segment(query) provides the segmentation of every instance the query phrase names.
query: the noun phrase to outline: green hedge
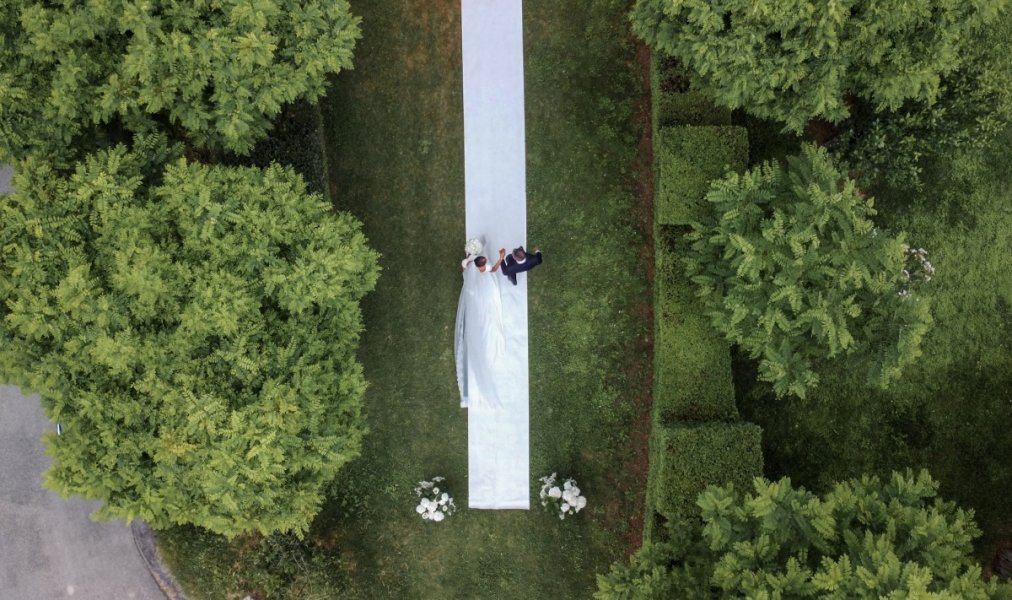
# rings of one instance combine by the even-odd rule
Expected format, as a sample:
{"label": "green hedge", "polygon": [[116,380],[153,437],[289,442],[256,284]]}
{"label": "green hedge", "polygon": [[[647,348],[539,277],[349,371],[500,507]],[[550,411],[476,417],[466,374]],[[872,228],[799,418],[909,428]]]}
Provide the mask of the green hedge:
{"label": "green hedge", "polygon": [[735,126],[681,126],[660,128],[655,132],[654,147],[654,166],[656,182],[655,201],[655,222],[660,225],[680,225],[699,220],[707,207],[704,197],[711,181],[720,177],[730,170],[743,171],[748,162],[748,143],[747,132],[744,128]]}
{"label": "green hedge", "polygon": [[710,423],[691,426],[655,427],[654,433],[661,445],[658,460],[651,467],[650,485],[654,488],[650,495],[653,505],[652,509],[667,519],[698,515],[697,497],[707,486],[731,483],[738,489],[748,489],[753,477],[762,475],[761,430],[756,424],[739,422],[735,423]]}
{"label": "green hedge", "polygon": [[657,330],[655,345],[654,402],[656,419],[665,424],[681,421],[702,421],[735,419],[738,415],[735,403],[729,343],[710,324],[676,253],[678,241],[686,227],[659,226],[655,256],[658,288],[656,312]]}
{"label": "green hedge", "polygon": [[714,106],[706,97],[696,92],[690,91],[681,93],[670,93],[662,92],[654,97],[657,107],[658,126],[662,127],[682,125],[731,125],[731,110]]}
{"label": "green hedge", "polygon": [[655,130],[660,127],[676,125],[731,125],[731,109],[716,106],[703,95],[690,89],[681,89],[674,91],[665,83],[672,79],[687,79],[687,75],[670,62],[653,54],[651,62],[651,93],[654,119],[653,126]]}

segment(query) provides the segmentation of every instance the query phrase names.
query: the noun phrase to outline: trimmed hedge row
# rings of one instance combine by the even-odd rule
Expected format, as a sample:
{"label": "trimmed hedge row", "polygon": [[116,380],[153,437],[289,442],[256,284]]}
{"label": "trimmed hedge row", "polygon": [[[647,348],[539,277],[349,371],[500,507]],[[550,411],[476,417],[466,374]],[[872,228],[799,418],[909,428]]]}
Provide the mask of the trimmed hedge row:
{"label": "trimmed hedge row", "polygon": [[[715,106],[711,101],[701,94],[690,89],[687,75],[675,64],[670,61],[660,60],[654,55],[651,61],[651,81],[654,128],[678,125],[731,125],[731,109]],[[669,91],[664,83],[676,79],[685,83],[675,91]]]}
{"label": "trimmed hedge row", "polygon": [[704,96],[696,92],[689,91],[681,93],[662,93],[657,100],[657,112],[658,126],[662,127],[682,125],[731,125],[731,109],[716,107]]}
{"label": "trimmed hedge row", "polygon": [[657,541],[665,535],[661,522],[697,516],[696,498],[708,485],[729,483],[746,487],[762,471],[761,430],[757,425],[738,422],[728,343],[710,325],[679,260],[680,243],[690,223],[699,219],[707,208],[704,198],[711,182],[731,169],[743,171],[748,161],[748,140],[745,128],[730,126],[730,110],[718,108],[690,88],[691,83],[675,62],[654,58],[651,62],[655,195],[655,331],[654,400],[644,534],[646,541]]}
{"label": "trimmed hedge row", "polygon": [[659,461],[651,466],[650,484],[654,487],[650,495],[654,502],[654,510],[668,520],[696,516],[699,510],[696,504],[697,497],[709,485],[733,484],[736,489],[748,490],[754,476],[762,476],[761,429],[753,423],[736,422],[657,427],[654,433],[660,443]]}
{"label": "trimmed hedge row", "polygon": [[654,145],[655,193],[655,222],[660,225],[682,225],[698,221],[708,208],[704,197],[712,180],[719,178],[730,170],[742,171],[746,168],[748,159],[748,141],[747,132],[744,128],[735,126],[681,126],[661,128],[655,132]]}
{"label": "trimmed hedge row", "polygon": [[738,415],[735,402],[729,345],[709,322],[677,255],[677,245],[687,227],[662,226],[658,228],[655,256],[658,289],[656,310],[657,328],[655,344],[655,418],[662,424],[672,424],[677,421],[716,421],[736,419]]}

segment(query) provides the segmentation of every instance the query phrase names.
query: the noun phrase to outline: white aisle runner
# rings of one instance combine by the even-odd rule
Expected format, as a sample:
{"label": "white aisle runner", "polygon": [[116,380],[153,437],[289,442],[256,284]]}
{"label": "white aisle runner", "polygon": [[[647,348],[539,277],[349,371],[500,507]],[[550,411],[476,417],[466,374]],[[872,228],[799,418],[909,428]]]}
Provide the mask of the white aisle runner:
{"label": "white aisle runner", "polygon": [[[467,239],[485,237],[485,254],[494,261],[501,246],[508,250],[526,242],[526,198],[522,0],[462,0],[462,29],[466,229]],[[529,407],[527,287],[526,275],[520,274],[518,287],[511,285],[505,277],[501,277],[503,319],[509,380],[497,382],[501,408],[474,406],[468,409],[469,507],[489,509],[529,509]]]}

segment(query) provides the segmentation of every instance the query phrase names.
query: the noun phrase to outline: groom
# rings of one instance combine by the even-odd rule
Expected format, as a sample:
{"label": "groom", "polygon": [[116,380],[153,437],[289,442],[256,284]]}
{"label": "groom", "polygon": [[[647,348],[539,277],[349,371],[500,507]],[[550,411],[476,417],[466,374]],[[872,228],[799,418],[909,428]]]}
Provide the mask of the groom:
{"label": "groom", "polygon": [[[508,278],[513,285],[517,285],[517,274],[531,270],[536,266],[542,263],[542,254],[539,248],[535,247],[533,255],[527,254],[522,246],[513,250],[512,254],[506,256],[501,268],[502,273]],[[501,249],[500,254],[504,253],[506,249]]]}

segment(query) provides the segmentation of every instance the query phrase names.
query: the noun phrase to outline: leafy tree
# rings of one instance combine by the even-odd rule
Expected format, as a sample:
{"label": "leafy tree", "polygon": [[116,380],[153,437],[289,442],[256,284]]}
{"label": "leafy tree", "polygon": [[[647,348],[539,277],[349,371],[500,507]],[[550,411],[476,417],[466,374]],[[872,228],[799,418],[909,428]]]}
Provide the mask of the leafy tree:
{"label": "leafy tree", "polygon": [[937,99],[933,103],[915,99],[906,101],[898,110],[875,112],[871,106],[861,103],[841,128],[841,138],[829,142],[834,154],[851,167],[861,180],[873,185],[884,183],[898,189],[923,187],[922,175],[928,160],[948,160],[961,150],[985,148],[1005,130],[1012,118],[1012,11],[1006,10],[992,26],[971,37],[964,45],[964,60],[961,68],[943,77]]}
{"label": "leafy tree", "polygon": [[160,119],[182,128],[193,143],[245,153],[270,129],[272,119],[286,103],[305,98],[315,102],[325,91],[328,75],[351,67],[352,50],[360,34],[358,18],[352,16],[347,0],[226,0],[219,2],[131,2],[124,0],[55,3],[38,0],[0,0],[0,143],[0,161],[23,157],[33,150],[48,156],[62,151],[96,124],[115,122],[133,131],[150,131]]}
{"label": "leafy tree", "polygon": [[972,540],[980,535],[972,514],[938,498],[938,485],[925,470],[916,475],[910,471],[892,474],[887,482],[869,476],[836,484],[822,499],[801,488],[794,489],[787,478],[774,483],[758,479],[754,483],[754,493],[742,495],[729,488],[710,488],[698,498],[704,522],[703,536],[714,556],[713,584],[726,593],[755,596],[780,593],[790,597],[851,598],[913,597],[962,599],[987,598],[994,587],[983,585],[980,568],[973,560]]}
{"label": "leafy tree", "polygon": [[[788,478],[773,483],[756,477],[752,494],[740,494],[730,486],[709,488],[698,497],[703,519],[702,544],[664,543],[646,547],[632,560],[632,568],[614,566],[610,574],[598,577],[598,600],[679,597],[654,594],[656,589],[694,589],[693,598],[813,598],[840,599],[917,598],[940,600],[983,600],[998,596],[999,585],[982,580],[980,567],[972,559],[972,540],[980,534],[972,514],[938,497],[938,484],[924,471],[916,475],[910,471],[893,474],[887,482],[868,476],[838,483],[821,498],[801,488],[793,488]],[[699,585],[700,568],[709,575],[709,587]]]}
{"label": "leafy tree", "polygon": [[48,434],[44,438],[53,463],[45,475],[46,486],[60,493],[104,501],[97,518],[142,518],[157,528],[189,522],[230,537],[245,531],[303,533],[322,503],[324,486],[359,452],[364,428],[360,405],[366,382],[354,354],[362,325],[358,300],[375,285],[378,261],[352,215],[334,213],[318,195],[306,194],[304,181],[288,168],[215,168],[187,162],[155,136],[139,140],[132,152],[121,146],[89,156],[70,177],[58,177],[46,163],[32,157],[16,165],[15,193],[0,199],[0,378],[41,393],[47,416],[62,424],[62,435]]}
{"label": "leafy tree", "polygon": [[910,277],[915,268],[907,262],[924,258],[903,244],[903,236],[893,237],[877,230],[870,218],[875,214],[872,200],[863,198],[855,189],[855,183],[839,174],[824,150],[807,144],[800,155],[789,159],[786,169],[768,162],[741,175],[734,173],[714,182],[706,198],[712,208],[708,221],[694,224],[685,258],[686,266],[715,328],[759,362],[759,378],[772,383],[777,394],[804,397],[806,391],[819,383],[818,369],[834,367],[864,374],[870,384],[885,387],[920,354],[920,343],[931,322],[927,304],[914,290],[924,280]]}
{"label": "leafy tree", "polygon": [[789,129],[800,132],[811,119],[819,118],[836,123],[848,117],[851,97],[866,99],[878,110],[898,110],[907,99],[931,103],[939,94],[940,78],[960,65],[960,41],[995,16],[1008,0],[968,0],[961,2],[934,0],[839,0],[831,2],[812,0],[638,0],[631,15],[634,31],[655,49],[678,58],[694,73],[696,89],[730,108],[743,108],[757,116],[784,122]]}
{"label": "leafy tree", "polygon": [[700,534],[700,528],[690,520],[676,519],[666,522],[660,533],[662,540],[646,543],[631,557],[628,564],[617,562],[612,565],[608,573],[596,575],[598,589],[593,597],[598,600],[667,600],[675,598],[700,599],[712,597],[713,591],[710,581],[713,566],[708,560],[707,549]]}

